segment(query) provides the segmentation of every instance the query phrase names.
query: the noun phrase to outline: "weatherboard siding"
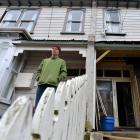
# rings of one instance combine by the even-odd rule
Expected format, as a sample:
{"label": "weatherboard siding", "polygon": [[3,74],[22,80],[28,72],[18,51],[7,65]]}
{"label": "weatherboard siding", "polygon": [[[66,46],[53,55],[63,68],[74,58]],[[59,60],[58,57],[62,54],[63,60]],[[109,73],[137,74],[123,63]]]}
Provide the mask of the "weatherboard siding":
{"label": "weatherboard siding", "polygon": [[80,40],[87,40],[88,38],[88,34],[90,33],[91,17],[91,8],[84,8],[86,9],[85,16],[84,33],[86,34],[82,35],[76,34],[75,35],[71,34],[61,34],[63,30],[63,28],[68,7],[59,7],[61,8],[53,7],[42,7],[40,14],[38,18],[38,20],[35,27],[34,32],[32,35],[33,38],[36,39],[43,39],[66,40],[73,40],[71,39]]}
{"label": "weatherboard siding", "polygon": [[126,33],[126,35],[124,36],[108,36],[104,34],[104,9],[106,8],[97,8],[96,26],[96,41],[115,41],[113,40],[118,41],[139,41],[140,39],[140,9],[130,8],[126,9],[128,8],[120,8],[121,17],[122,25],[122,29],[121,27],[122,33]]}

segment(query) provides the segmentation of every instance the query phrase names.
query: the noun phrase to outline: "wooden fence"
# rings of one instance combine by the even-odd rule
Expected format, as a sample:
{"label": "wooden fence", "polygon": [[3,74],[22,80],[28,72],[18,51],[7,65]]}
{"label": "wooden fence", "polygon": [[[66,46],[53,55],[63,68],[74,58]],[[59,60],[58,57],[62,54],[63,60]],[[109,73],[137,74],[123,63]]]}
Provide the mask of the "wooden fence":
{"label": "wooden fence", "polygon": [[0,137],[4,140],[11,140],[9,139],[16,140],[83,140],[84,138],[85,123],[86,117],[87,91],[86,87],[87,81],[86,75],[82,76],[80,76],[72,79],[65,82],[61,82],[58,87],[56,91],[52,88],[47,88],[44,93],[40,100],[40,101],[36,109],[34,116],[32,118],[32,102],[30,98],[25,97],[21,97],[17,99],[7,111],[4,115],[0,122]]}

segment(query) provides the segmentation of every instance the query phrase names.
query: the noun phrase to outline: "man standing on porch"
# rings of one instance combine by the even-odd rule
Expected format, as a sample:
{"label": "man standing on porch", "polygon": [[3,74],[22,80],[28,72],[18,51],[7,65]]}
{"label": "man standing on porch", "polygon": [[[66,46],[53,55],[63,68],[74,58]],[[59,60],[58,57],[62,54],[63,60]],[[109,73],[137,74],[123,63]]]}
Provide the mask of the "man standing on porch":
{"label": "man standing on porch", "polygon": [[43,93],[47,87],[54,87],[56,89],[60,81],[66,80],[67,74],[66,62],[63,59],[59,58],[59,54],[61,53],[61,49],[59,45],[53,45],[51,50],[52,56],[49,58],[43,59],[38,68],[37,71],[36,79],[38,83],[38,86],[36,95],[35,104],[35,108],[36,108],[41,97]]}

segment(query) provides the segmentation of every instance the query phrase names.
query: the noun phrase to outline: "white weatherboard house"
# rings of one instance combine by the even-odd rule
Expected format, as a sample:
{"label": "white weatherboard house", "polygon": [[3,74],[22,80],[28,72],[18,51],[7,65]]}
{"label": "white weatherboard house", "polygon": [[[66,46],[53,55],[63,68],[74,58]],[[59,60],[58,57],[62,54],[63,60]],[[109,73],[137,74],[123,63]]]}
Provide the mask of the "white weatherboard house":
{"label": "white weatherboard house", "polygon": [[[19,0],[0,0],[0,116],[2,116],[5,111],[17,97],[24,95],[31,96],[34,101],[37,85],[35,79],[35,72],[42,59],[51,55],[50,51],[52,45],[59,44],[62,49],[61,57],[66,60],[68,71],[68,79],[87,73],[87,91],[86,93],[88,102],[87,105],[87,119],[90,123],[93,129],[95,129],[95,114],[97,118],[103,114],[112,115],[115,119],[115,127],[120,128],[136,128],[140,127],[140,56],[140,1],[138,0],[133,1],[121,0],[50,0],[27,0],[23,1]],[[96,100],[100,107],[100,101],[96,95],[96,90],[101,97],[103,105],[99,109]]]}
{"label": "white weatherboard house", "polygon": [[18,97],[24,95],[31,96],[34,100],[37,86],[34,76],[37,68],[42,59],[51,55],[51,45],[57,44],[61,46],[62,50],[61,57],[66,60],[68,72],[68,79],[81,75],[86,73],[86,67],[88,67],[87,72],[90,73],[89,78],[90,81],[88,85],[89,92],[85,93],[90,97],[89,111],[88,111],[90,118],[91,124],[95,125],[94,124],[95,118],[95,101],[93,102],[95,94],[96,69],[95,68],[96,58],[94,50],[94,42],[93,29],[95,29],[93,19],[94,10],[96,10],[92,8],[92,1],[88,0],[86,1],[82,1],[78,0],[74,1],[62,0],[63,1],[33,0],[27,0],[23,1],[19,0],[8,0],[4,1],[0,1],[0,52],[0,91],[0,112],[1,116],[14,100]]}

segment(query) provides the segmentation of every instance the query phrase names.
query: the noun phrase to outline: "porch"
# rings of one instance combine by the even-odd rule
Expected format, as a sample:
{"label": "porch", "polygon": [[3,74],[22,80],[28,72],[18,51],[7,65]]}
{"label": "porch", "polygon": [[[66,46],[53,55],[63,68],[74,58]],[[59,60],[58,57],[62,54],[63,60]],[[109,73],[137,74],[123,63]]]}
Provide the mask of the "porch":
{"label": "porch", "polygon": [[[140,118],[139,120],[140,112],[140,79],[139,75],[140,75],[139,69],[140,63],[140,50],[135,46],[127,44],[127,48],[125,44],[112,44],[110,43],[102,45],[97,43],[96,48],[97,56],[97,60],[99,60],[97,63],[97,89],[98,89],[103,101],[103,106],[108,116],[114,116],[115,122],[115,130],[125,131],[128,130],[132,131],[137,129],[140,128]],[[100,117],[105,114],[101,107],[97,104],[96,109],[97,107],[97,129],[98,129]],[[97,98],[97,103],[101,104],[100,103]]]}

